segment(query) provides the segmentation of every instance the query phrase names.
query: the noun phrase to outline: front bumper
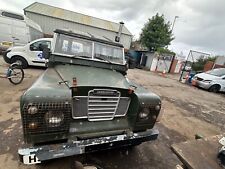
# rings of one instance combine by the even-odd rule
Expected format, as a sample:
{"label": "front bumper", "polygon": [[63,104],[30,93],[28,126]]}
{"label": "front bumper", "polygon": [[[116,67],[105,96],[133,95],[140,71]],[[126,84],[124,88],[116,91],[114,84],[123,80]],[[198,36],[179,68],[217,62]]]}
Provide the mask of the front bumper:
{"label": "front bumper", "polygon": [[40,163],[47,160],[65,157],[81,154],[97,151],[119,147],[126,146],[134,144],[139,144],[143,142],[157,139],[159,133],[157,129],[153,129],[143,132],[133,133],[128,135],[126,134],[119,135],[113,136],[103,137],[91,139],[76,141],[70,140],[66,143],[51,145],[38,146],[29,148],[22,148],[18,150],[18,153],[20,157],[20,161],[24,163],[25,164],[33,164]]}
{"label": "front bumper", "polygon": [[11,64],[11,58],[10,60],[7,56],[7,53],[11,51],[4,51],[3,53],[2,51],[3,58],[6,63]]}
{"label": "front bumper", "polygon": [[195,80],[195,86],[197,86],[201,88],[207,89],[207,90],[213,85],[210,83],[206,83],[202,81]]}

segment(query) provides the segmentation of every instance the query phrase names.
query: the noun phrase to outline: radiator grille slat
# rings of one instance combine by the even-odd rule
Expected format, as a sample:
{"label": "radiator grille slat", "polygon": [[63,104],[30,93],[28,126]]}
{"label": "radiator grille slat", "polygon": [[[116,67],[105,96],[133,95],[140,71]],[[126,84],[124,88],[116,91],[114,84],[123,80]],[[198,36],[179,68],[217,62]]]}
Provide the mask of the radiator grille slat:
{"label": "radiator grille slat", "polygon": [[[97,89],[96,89],[89,91],[88,95],[88,120],[91,121],[99,121],[103,119],[104,120],[112,120],[114,117],[116,113],[117,108],[120,100],[120,92],[116,90]],[[113,103],[107,108],[102,107],[97,109],[96,108],[94,109],[91,107],[89,107],[89,104],[90,102],[92,106],[93,105],[97,102],[106,103]],[[108,96],[96,95],[96,93],[113,93],[113,95]],[[104,114],[105,112],[109,113],[111,114]],[[96,114],[93,114],[94,113]]]}
{"label": "radiator grille slat", "polygon": [[111,120],[115,117],[125,116],[128,110],[128,109],[130,102],[130,98],[128,97],[122,97],[120,96],[120,92],[116,90],[106,89],[94,89],[89,91],[88,96],[74,96],[73,99],[73,104],[72,109],[73,118],[76,119],[86,118],[90,121],[96,121]]}

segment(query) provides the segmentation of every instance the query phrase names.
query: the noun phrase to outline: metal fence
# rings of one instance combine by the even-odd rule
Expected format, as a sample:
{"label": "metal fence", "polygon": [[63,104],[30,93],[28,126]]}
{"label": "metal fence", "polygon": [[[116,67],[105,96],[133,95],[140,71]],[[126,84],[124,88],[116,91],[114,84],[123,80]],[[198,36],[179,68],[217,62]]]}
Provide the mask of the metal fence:
{"label": "metal fence", "polygon": [[[185,63],[184,61],[184,66],[183,66],[179,80],[180,81],[192,72],[197,73],[199,72],[197,71],[192,69],[198,64],[200,64],[202,63],[198,61],[211,57],[210,56],[210,54],[202,52],[191,50],[190,51],[187,57]],[[203,67],[204,67],[204,65],[200,65]],[[202,71],[204,70],[199,70]]]}

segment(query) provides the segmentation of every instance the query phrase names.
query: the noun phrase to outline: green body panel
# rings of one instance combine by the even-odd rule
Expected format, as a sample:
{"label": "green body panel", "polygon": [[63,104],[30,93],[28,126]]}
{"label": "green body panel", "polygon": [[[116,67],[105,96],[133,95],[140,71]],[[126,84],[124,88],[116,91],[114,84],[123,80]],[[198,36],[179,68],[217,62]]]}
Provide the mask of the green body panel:
{"label": "green body panel", "polygon": [[85,86],[98,87],[105,87],[116,88],[127,89],[131,86],[130,85],[121,73],[107,69],[92,67],[76,65],[56,65],[55,68],[60,75],[63,79],[64,80],[69,82],[70,86],[71,86],[72,79],[75,77],[77,81],[77,87]]}
{"label": "green body panel", "polygon": [[60,80],[61,82],[62,80],[54,68],[48,68],[36,81],[24,94],[21,100],[23,105],[23,102],[32,102],[49,101],[53,101],[51,102],[58,101],[66,101],[71,100],[71,92],[68,87],[65,83],[59,84]]}
{"label": "green body panel", "polygon": [[[131,82],[120,73],[112,70],[78,65],[58,65],[48,68],[37,80],[24,94],[21,98],[21,113],[23,117],[22,109],[25,104],[44,102],[70,102],[72,105],[72,96],[77,95],[87,95],[88,91],[94,88],[112,88],[120,91],[121,95],[132,98],[126,117],[116,117],[110,121],[91,122],[86,119],[82,119],[76,120],[72,118],[72,112],[69,121],[70,125],[70,130],[64,134],[60,131],[58,135],[55,133],[43,133],[39,135],[28,134],[24,132],[25,141],[32,143],[50,141],[61,139],[69,138],[74,136],[79,137],[89,137],[106,136],[110,134],[121,134],[121,132],[145,130],[154,126],[156,119],[150,119],[147,121],[142,122],[137,120],[138,114],[140,111],[142,105],[154,105],[161,104],[158,96]],[[75,92],[72,86],[72,80],[75,76],[77,80],[77,86]],[[128,95],[128,89],[133,87],[134,93]],[[65,83],[60,83],[63,81],[68,81]],[[159,112],[154,112],[157,116]]]}
{"label": "green body panel", "polygon": [[127,67],[128,66],[124,65],[112,63],[108,64],[110,63],[104,61],[98,60],[92,60],[83,58],[75,57],[62,56],[60,55],[52,54],[50,58],[49,57],[48,67],[55,67],[55,65],[61,65],[65,64],[78,65],[90,67],[100,68],[105,69],[114,70],[123,74],[124,75],[126,75]]}

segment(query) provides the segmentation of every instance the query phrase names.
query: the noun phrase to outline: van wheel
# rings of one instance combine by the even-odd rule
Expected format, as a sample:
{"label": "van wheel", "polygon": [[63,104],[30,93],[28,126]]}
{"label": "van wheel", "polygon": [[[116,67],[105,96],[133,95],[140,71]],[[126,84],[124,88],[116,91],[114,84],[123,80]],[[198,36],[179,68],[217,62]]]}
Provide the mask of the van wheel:
{"label": "van wheel", "polygon": [[28,65],[27,61],[23,58],[19,56],[14,56],[12,59],[12,63],[17,63],[22,66],[23,70],[24,69],[28,67]]}
{"label": "van wheel", "polygon": [[220,89],[220,86],[218,85],[214,85],[210,87],[208,91],[211,92],[218,93]]}

